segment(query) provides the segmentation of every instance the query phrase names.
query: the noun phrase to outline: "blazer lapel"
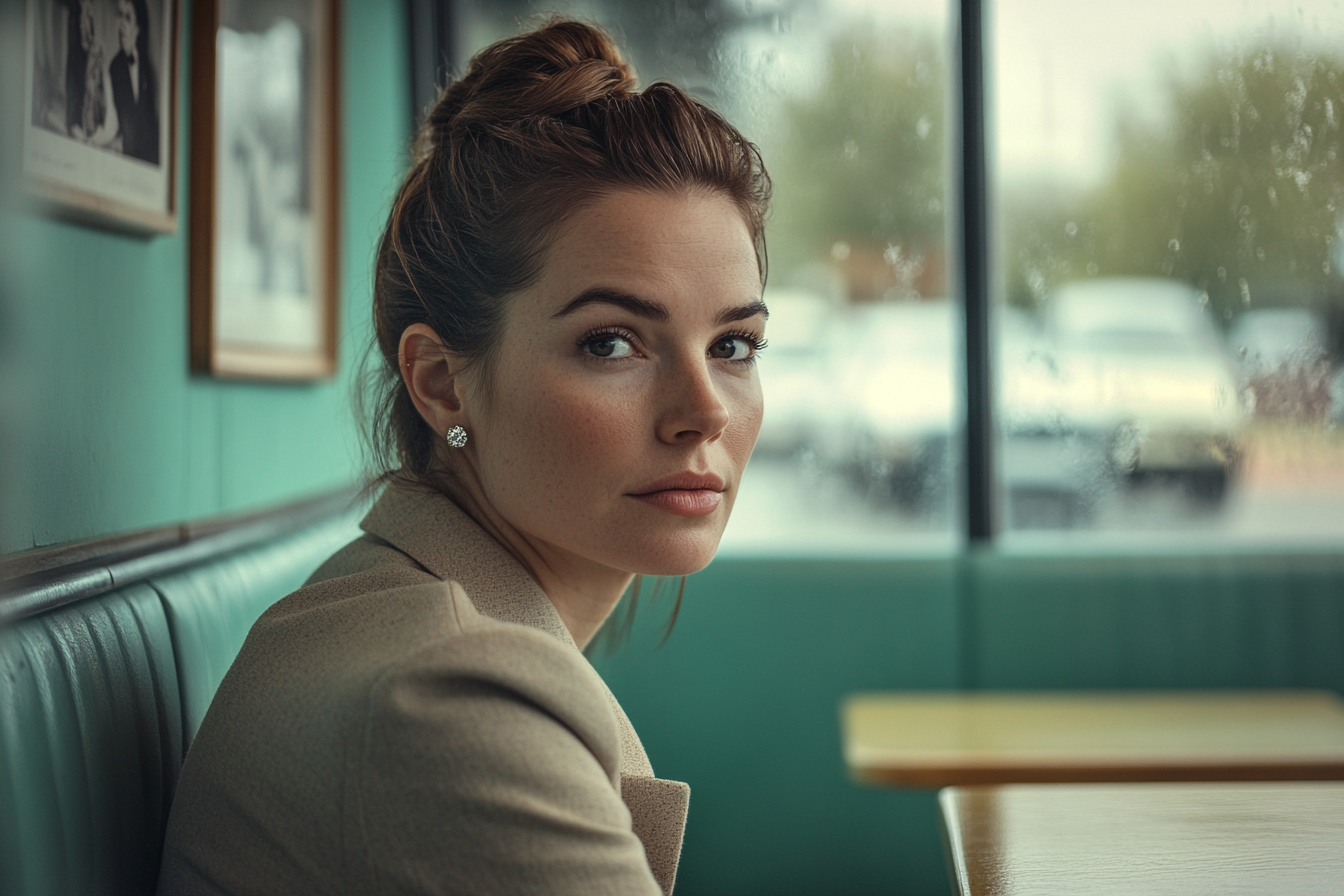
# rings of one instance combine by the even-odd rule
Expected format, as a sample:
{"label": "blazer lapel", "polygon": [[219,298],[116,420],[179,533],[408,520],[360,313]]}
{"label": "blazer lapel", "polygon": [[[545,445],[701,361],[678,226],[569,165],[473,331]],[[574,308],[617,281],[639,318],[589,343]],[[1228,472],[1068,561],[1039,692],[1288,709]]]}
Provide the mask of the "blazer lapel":
{"label": "blazer lapel", "polygon": [[[577,646],[557,610],[530,574],[465,512],[439,492],[394,483],[388,486],[361,523],[361,528],[401,550],[438,578],[459,581],[479,613],[500,621],[528,626],[551,635],[577,651]],[[620,770],[621,796],[631,814],[634,832],[643,843],[652,871],[666,894],[672,891],[683,838],[690,789],[686,783],[657,779],[632,723],[604,681],[595,675],[607,695],[618,727],[621,747]]]}
{"label": "blazer lapel", "polygon": [[650,777],[621,775],[621,796],[631,814],[634,833],[641,840],[652,872],[665,894],[671,894],[675,880],[683,839],[691,788],[685,783]]}

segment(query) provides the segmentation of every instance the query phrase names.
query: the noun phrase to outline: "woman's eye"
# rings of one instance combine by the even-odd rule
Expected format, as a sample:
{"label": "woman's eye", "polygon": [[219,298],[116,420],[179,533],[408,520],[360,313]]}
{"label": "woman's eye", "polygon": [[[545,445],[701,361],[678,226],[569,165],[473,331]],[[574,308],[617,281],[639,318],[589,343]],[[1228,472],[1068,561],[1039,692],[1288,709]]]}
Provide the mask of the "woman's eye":
{"label": "woman's eye", "polygon": [[633,346],[628,339],[618,334],[609,333],[596,335],[586,341],[585,346],[591,355],[602,358],[622,358],[631,356],[634,352]]}
{"label": "woman's eye", "polygon": [[729,360],[747,360],[754,356],[756,347],[751,340],[741,336],[727,336],[720,339],[711,345],[709,353],[711,358]]}

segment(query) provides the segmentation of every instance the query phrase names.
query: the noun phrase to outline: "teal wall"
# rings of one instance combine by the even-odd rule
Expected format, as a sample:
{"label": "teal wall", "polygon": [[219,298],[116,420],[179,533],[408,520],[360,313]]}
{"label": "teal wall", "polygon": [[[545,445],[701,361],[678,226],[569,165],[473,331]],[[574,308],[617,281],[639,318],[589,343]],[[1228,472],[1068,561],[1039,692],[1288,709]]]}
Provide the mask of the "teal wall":
{"label": "teal wall", "polygon": [[358,474],[359,450],[349,406],[351,374],[367,340],[373,247],[403,166],[410,125],[403,2],[349,0],[344,5],[344,170],[340,370],[336,379],[306,386],[221,381],[188,373],[187,233],[189,42],[184,39],[178,132],[179,233],[139,239],[35,215],[21,215],[10,246],[12,275],[5,311],[11,382],[6,384],[11,430],[1,553],[261,506],[349,483]]}
{"label": "teal wall", "polygon": [[1016,556],[990,551],[940,559],[781,560],[722,557],[688,581],[681,615],[670,638],[660,647],[668,599],[641,608],[633,638],[616,655],[595,660],[637,728],[659,775],[691,783],[690,815],[677,889],[679,896],[788,896],[949,893],[933,792],[881,790],[852,785],[843,775],[837,709],[841,696],[859,690],[981,688],[1194,688],[1321,687],[1344,694],[1344,554],[1231,553],[1154,556]]}

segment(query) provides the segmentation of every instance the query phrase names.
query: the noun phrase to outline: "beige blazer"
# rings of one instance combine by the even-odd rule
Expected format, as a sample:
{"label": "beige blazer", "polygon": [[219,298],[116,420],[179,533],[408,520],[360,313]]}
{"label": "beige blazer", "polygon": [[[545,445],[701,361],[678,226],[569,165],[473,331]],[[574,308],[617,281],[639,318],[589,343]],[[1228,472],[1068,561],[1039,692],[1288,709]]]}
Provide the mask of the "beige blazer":
{"label": "beige blazer", "polygon": [[161,894],[327,893],[655,895],[672,892],[689,797],[687,784],[657,779],[627,716],[579,650],[549,599],[518,563],[451,501],[437,494],[391,485],[361,523],[366,534],[337,553],[300,590],[275,604],[258,620],[222,684],[186,757],[170,816],[159,888]]}

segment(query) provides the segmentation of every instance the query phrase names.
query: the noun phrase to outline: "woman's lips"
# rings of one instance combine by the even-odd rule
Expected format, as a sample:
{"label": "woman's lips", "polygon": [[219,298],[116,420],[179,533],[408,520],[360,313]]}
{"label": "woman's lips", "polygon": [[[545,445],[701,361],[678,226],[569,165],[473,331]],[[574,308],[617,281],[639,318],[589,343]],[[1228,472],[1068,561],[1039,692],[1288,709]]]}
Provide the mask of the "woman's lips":
{"label": "woman's lips", "polygon": [[696,473],[688,471],[670,475],[649,484],[630,496],[649,505],[673,514],[691,517],[708,515],[718,508],[722,500],[725,483],[721,477],[711,473]]}
{"label": "woman's lips", "polygon": [[656,508],[678,515],[692,517],[704,516],[713,512],[720,505],[723,496],[721,491],[709,488],[683,489],[674,488],[632,495],[636,499]]}

